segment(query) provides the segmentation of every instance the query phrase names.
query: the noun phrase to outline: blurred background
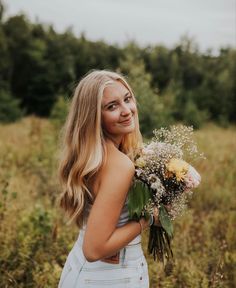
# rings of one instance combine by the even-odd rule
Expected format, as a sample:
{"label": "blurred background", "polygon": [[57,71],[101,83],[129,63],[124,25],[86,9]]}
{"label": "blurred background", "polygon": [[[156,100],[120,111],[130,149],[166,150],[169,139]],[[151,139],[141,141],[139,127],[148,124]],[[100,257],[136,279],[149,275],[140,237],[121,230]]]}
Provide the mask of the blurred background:
{"label": "blurred background", "polygon": [[66,219],[58,207],[57,200],[60,190],[57,177],[57,162],[59,150],[61,128],[67,115],[68,107],[74,88],[83,75],[92,69],[108,69],[118,71],[124,74],[133,88],[138,102],[141,130],[146,140],[151,138],[153,129],[180,123],[193,126],[195,130],[194,137],[200,149],[207,159],[192,164],[202,173],[202,183],[189,202],[189,210],[175,222],[175,237],[173,241],[175,260],[164,267],[152,261],[146,252],[147,234],[143,235],[143,246],[149,263],[150,287],[236,287],[236,240],[235,236],[236,208],[235,192],[236,182],[236,39],[236,0],[181,0],[177,1],[171,0],[116,0],[68,0],[34,1],[0,0],[0,287],[56,287],[66,257],[78,234],[76,227],[66,225]]}

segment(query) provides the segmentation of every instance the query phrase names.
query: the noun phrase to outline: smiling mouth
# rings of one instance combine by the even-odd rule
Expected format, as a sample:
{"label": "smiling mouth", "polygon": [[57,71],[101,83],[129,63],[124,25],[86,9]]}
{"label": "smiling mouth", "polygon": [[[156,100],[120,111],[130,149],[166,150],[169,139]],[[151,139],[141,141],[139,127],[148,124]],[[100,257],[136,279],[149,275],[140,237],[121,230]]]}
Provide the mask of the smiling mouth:
{"label": "smiling mouth", "polygon": [[120,122],[120,124],[127,126],[131,124],[132,122],[132,117],[130,117],[130,118],[124,121]]}

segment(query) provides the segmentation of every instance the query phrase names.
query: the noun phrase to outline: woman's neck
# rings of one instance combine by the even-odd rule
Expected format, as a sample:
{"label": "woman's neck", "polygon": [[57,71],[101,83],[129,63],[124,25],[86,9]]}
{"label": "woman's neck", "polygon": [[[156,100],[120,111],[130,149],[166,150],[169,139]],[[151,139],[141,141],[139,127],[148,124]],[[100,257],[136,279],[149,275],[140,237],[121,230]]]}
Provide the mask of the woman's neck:
{"label": "woman's neck", "polygon": [[120,138],[116,138],[112,137],[114,138],[109,137],[109,138],[106,139],[113,144],[117,149],[120,149],[122,141],[122,140],[121,136]]}

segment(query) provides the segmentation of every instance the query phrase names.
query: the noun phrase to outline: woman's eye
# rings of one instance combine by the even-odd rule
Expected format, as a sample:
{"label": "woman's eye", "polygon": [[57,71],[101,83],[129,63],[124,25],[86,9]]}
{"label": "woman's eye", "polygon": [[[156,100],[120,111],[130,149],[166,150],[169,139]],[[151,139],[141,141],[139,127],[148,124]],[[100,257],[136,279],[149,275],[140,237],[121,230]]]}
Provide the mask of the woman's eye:
{"label": "woman's eye", "polygon": [[132,97],[130,96],[129,96],[125,98],[125,102],[130,102],[130,101]]}
{"label": "woman's eye", "polygon": [[116,108],[116,104],[111,104],[113,105],[108,106],[108,110],[114,110]]}

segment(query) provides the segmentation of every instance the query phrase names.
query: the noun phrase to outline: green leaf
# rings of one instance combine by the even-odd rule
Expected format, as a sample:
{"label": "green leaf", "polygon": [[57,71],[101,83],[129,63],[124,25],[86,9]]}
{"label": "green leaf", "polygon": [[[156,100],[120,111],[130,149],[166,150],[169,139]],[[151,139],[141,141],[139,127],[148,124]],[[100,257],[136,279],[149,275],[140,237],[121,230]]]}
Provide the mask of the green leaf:
{"label": "green leaf", "polygon": [[173,225],[166,209],[163,204],[160,204],[159,211],[159,220],[163,228],[171,239],[173,236]]}
{"label": "green leaf", "polygon": [[[140,218],[142,211],[144,207],[148,202],[149,199],[151,199],[151,193],[148,188],[145,184],[139,181],[136,181],[129,192],[128,197],[128,204],[129,218],[132,219],[138,220]],[[146,215],[144,216],[147,216],[147,212]]]}

